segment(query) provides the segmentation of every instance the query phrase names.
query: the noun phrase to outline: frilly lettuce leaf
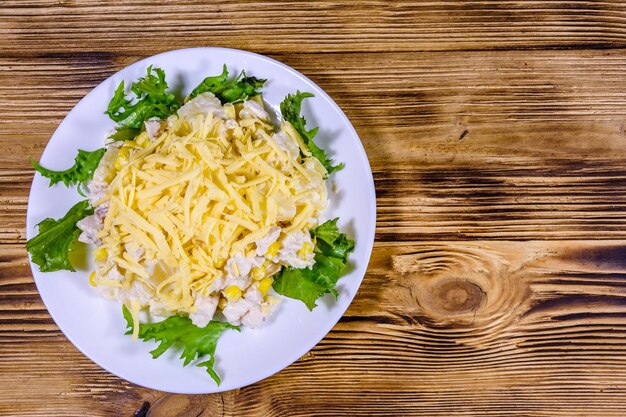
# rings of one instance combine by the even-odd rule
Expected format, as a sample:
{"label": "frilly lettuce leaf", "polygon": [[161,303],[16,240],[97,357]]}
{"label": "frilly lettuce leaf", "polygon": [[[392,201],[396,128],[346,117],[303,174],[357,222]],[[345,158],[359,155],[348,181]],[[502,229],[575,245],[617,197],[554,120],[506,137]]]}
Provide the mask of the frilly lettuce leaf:
{"label": "frilly lettuce leaf", "polygon": [[79,149],[74,161],[74,165],[66,170],[62,171],[54,171],[43,167],[38,163],[32,160],[31,161],[36,171],[40,173],[44,177],[50,180],[49,187],[59,182],[63,182],[68,187],[72,185],[78,185],[92,178],[93,174],[97,167],[105,152],[103,148],[90,152]]}
{"label": "frilly lettuce leaf", "polygon": [[301,300],[311,310],[316,307],[316,300],[325,294],[330,293],[337,297],[338,293],[335,287],[338,280],[344,272],[348,256],[354,249],[354,241],[347,238],[345,234],[339,233],[336,224],[337,218],[324,223],[311,231],[311,235],[316,238],[315,255],[315,264],[310,268],[296,269],[288,267],[283,267],[274,280],[273,287],[276,292],[287,297]]}
{"label": "frilly lettuce leaf", "polygon": [[41,272],[50,272],[60,270],[66,270],[75,271],[69,260],[68,256],[71,251],[76,240],[81,233],[80,229],[76,226],[77,222],[87,216],[93,214],[93,209],[87,200],[78,203],[71,208],[65,216],[58,220],[47,218],[38,224],[38,235],[27,241],[26,247],[31,256],[32,261],[39,266]]}
{"label": "frilly lettuce leaf", "polygon": [[202,93],[209,92],[213,93],[222,103],[232,103],[245,100],[249,97],[260,94],[257,90],[263,86],[266,80],[246,76],[244,70],[237,78],[230,80],[228,79],[229,75],[227,67],[224,63],[222,73],[217,76],[206,77],[197,87],[193,89],[189,97],[191,99]]}
{"label": "frilly lettuce leaf", "polygon": [[114,121],[118,123],[118,129],[128,128],[133,129],[141,129],[144,121],[153,118],[164,119],[171,115],[176,113],[181,104],[177,97],[174,94],[166,92],[168,85],[165,79],[165,72],[160,68],[154,68],[150,65],[147,69],[147,74],[131,85],[131,90],[134,94],[136,98],[127,98],[125,91],[125,85],[123,80],[118,86],[113,97],[110,101],[105,113]]}
{"label": "frilly lettuce leaf", "polygon": [[313,139],[316,135],[318,131],[318,127],[306,131],[306,121],[304,117],[300,116],[302,102],[305,98],[314,97],[312,93],[297,91],[295,95],[290,94],[281,102],[280,107],[283,119],[290,123],[302,138],[314,157],[320,161],[327,171],[328,175],[343,168],[343,163],[333,165],[333,161],[329,158],[324,150],[320,148],[314,143]]}
{"label": "frilly lettuce leaf", "polygon": [[[171,347],[183,348],[180,358],[184,360],[184,367],[197,358],[209,355],[209,359],[197,364],[198,367],[205,367],[207,372],[218,385],[222,382],[213,368],[215,360],[214,355],[219,337],[226,329],[233,329],[239,331],[239,327],[225,322],[212,321],[202,328],[195,326],[188,317],[178,316],[172,316],[162,321],[154,323],[140,323],[139,328],[139,338],[145,341],[154,340],[159,343],[158,347],[150,352],[155,360]],[[127,324],[127,335],[132,334],[134,328],[132,315],[126,306],[123,306],[123,314]]]}

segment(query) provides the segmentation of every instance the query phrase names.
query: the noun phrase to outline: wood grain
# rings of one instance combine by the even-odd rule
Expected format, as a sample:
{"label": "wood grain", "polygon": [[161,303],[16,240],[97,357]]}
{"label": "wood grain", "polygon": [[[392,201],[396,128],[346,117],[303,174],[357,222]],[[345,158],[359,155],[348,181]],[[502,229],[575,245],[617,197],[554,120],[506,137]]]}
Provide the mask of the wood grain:
{"label": "wood grain", "polygon": [[[626,3],[618,1],[598,1],[258,2],[178,2],[4,1],[0,7],[0,396],[0,416],[131,416],[148,401],[150,416],[626,416]],[[38,158],[57,125],[82,96],[108,76],[143,57],[175,48],[208,45],[234,47],[267,54],[305,73],[333,97],[354,124],[368,153],[377,186],[378,222],[373,257],[359,293],[340,323],[311,352],[278,374],[249,387],[210,396],[167,395],[132,385],[97,367],[73,347],[52,322],[34,286],[24,247],[26,206],[33,172],[28,158]]]}
{"label": "wood grain", "polygon": [[204,45],[208,42],[263,52],[352,52],[460,50],[517,48],[521,49],[548,48],[559,49],[577,47],[611,48],[625,41],[624,30],[625,4],[614,1],[431,1],[427,2],[415,1],[304,2],[216,1],[209,4],[199,0],[156,5],[148,1],[128,1],[114,8],[104,1],[59,1],[52,3],[37,1],[8,2],[3,8],[2,17],[6,51],[18,54],[40,51],[43,45],[48,52],[119,50],[130,53],[151,55],[158,51],[172,49],[181,45],[192,46]]}

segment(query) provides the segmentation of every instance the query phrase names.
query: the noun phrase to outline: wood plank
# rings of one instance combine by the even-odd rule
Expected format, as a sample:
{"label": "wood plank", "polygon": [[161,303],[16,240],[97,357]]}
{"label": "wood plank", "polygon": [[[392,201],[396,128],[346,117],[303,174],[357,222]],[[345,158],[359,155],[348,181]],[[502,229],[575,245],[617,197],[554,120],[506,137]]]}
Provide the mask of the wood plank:
{"label": "wood plank", "polygon": [[[626,414],[626,260],[626,200],[626,128],[626,3],[618,1],[431,1],[211,2],[191,0],[163,4],[134,0],[115,5],[94,0],[52,2],[28,0],[2,2],[0,19],[0,335],[0,416],[131,416],[146,400],[153,405],[149,415],[300,416],[622,416]],[[260,383],[226,393],[201,397],[169,395],[134,386],[97,367],[69,343],[48,315],[33,283],[24,246],[26,205],[33,172],[28,158],[38,158],[58,123],[83,95],[111,74],[141,58],[171,49],[211,44],[265,53],[305,73],[337,101],[358,130],[372,164],[377,189],[378,221],[374,255],[360,291],[344,317],[322,342],[293,365]]]}
{"label": "wood plank", "polygon": [[[369,155],[378,189],[379,218],[377,238],[386,241],[432,239],[545,239],[626,238],[624,219],[626,185],[623,163],[626,154],[624,90],[615,87],[626,84],[626,52],[580,51],[527,53],[515,51],[494,53],[472,52],[416,54],[414,62],[399,54],[341,54],[341,66],[328,68],[322,55],[301,54],[282,58],[321,84],[343,107],[359,133]],[[0,171],[0,198],[4,198],[6,229],[0,230],[0,242],[22,242],[26,233],[19,225],[25,213],[26,195],[30,180],[29,156],[38,157],[55,125],[77,100],[117,67],[131,63],[117,54],[112,61],[101,61],[101,57],[76,55],[70,63],[36,59],[26,64],[17,59],[1,61],[23,75],[13,89],[0,91],[0,106],[11,108],[10,103],[18,104],[3,115],[10,128],[0,133],[0,141],[8,151],[9,171]],[[32,121],[28,138],[21,137],[20,117]],[[50,85],[49,93],[37,93],[41,84]],[[91,67],[107,69],[95,74],[84,69]]]}
{"label": "wood plank", "polygon": [[626,6],[620,1],[584,1],[564,2],[556,0],[542,1],[432,1],[426,2],[404,1],[364,1],[352,2],[324,1],[304,3],[291,1],[271,2],[248,1],[242,2],[216,1],[208,4],[200,0],[161,4],[140,0],[127,1],[116,6],[94,0],[90,1],[51,4],[42,0],[29,1],[5,1],[0,12],[0,33],[4,38],[3,53],[17,55],[28,53],[53,54],[71,51],[91,52],[105,49],[143,56],[181,47],[216,45],[250,50],[262,53],[326,52],[389,51],[404,52],[454,50],[486,50],[588,47],[593,48],[624,47]]}
{"label": "wood plank", "polygon": [[[462,125],[468,121],[476,123],[543,121],[621,122],[614,119],[624,117],[626,111],[622,105],[625,92],[616,87],[626,79],[625,51],[573,51],[513,51],[487,52],[479,51],[405,54],[399,53],[362,53],[342,54],[330,59],[326,54],[269,54],[313,79],[337,101],[357,127],[370,125],[395,131],[402,137],[408,130],[456,123],[455,138],[459,137],[464,130]],[[60,120],[87,92],[116,71],[138,60],[138,56],[131,57],[115,54],[87,54],[75,53],[57,57],[40,57],[36,56],[0,58],[0,81],[6,86],[0,94],[0,103],[6,107],[2,120],[9,124],[27,120],[36,129],[42,128],[50,135]],[[380,118],[386,118],[387,123],[380,123]]]}
{"label": "wood plank", "polygon": [[[304,416],[316,409],[315,415],[389,415],[391,409],[394,415],[549,415],[554,416],[595,415],[616,416],[624,414],[626,366],[626,263],[623,256],[626,246],[623,241],[479,242],[438,241],[404,244],[379,242],[361,290],[343,319],[318,346],[289,368],[258,384],[223,394],[220,401],[211,401],[207,407],[224,407],[224,415]],[[19,366],[22,377],[0,391],[0,415],[65,415],[128,415],[145,400],[153,402],[163,395],[133,386],[105,372],[85,358],[62,337],[49,336],[45,343],[7,337],[12,331],[0,325],[0,375],[7,375]],[[16,322],[25,334],[43,334],[39,324],[17,317]],[[39,397],[22,395],[35,380],[47,404],[38,411]],[[12,321],[20,312],[0,308],[0,321]],[[100,410],[90,410],[86,397],[106,404]],[[22,311],[40,313],[38,305],[22,306]]]}

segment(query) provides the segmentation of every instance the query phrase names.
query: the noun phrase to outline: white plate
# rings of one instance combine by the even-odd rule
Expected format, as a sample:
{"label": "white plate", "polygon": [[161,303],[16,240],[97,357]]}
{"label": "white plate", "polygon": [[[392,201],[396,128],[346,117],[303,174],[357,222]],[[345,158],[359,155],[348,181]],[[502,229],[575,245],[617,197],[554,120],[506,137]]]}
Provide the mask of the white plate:
{"label": "white plate", "polygon": [[[225,332],[219,341],[216,353],[216,370],[223,380],[219,388],[203,369],[192,365],[184,367],[178,357],[181,352],[169,351],[156,360],[149,354],[156,343],[134,342],[124,334],[125,325],[119,304],[100,297],[95,289],[88,284],[89,265],[74,273],[67,271],[41,273],[36,265],[31,263],[34,279],[43,301],[55,322],[71,342],[90,359],[113,374],[144,387],[176,393],[210,393],[239,388],[268,377],[288,366],[308,351],[326,335],[341,317],[354,297],[365,273],[373,245],[375,226],[375,195],[372,174],[364,149],[352,125],[336,103],[312,81],[293,69],[272,59],[245,51],[217,48],[195,48],[171,51],[142,60],[120,71],[97,86],[73,108],[54,133],[41,158],[42,165],[52,169],[65,169],[72,165],[77,149],[92,150],[102,147],[105,135],[115,124],[103,113],[118,83],[124,79],[127,86],[145,73],[147,66],[152,65],[165,69],[169,86],[187,93],[206,76],[219,74],[225,62],[233,75],[245,69],[247,74],[268,80],[262,91],[265,100],[277,113],[284,96],[297,90],[311,92],[316,96],[304,101],[303,112],[310,126],[321,126],[315,142],[329,151],[334,160],[345,162],[345,168],[334,175],[336,192],[329,186],[331,204],[326,214],[328,218],[340,216],[339,227],[357,242],[355,250],[350,259],[349,272],[339,280],[339,300],[329,295],[319,300],[314,312],[309,312],[302,302],[285,298],[275,316],[262,328]],[[73,204],[82,199],[74,188],[67,189],[62,183],[49,189],[48,181],[37,174],[34,178],[30,194],[27,215],[27,235],[29,239],[36,235],[35,225],[47,217],[61,218]]]}

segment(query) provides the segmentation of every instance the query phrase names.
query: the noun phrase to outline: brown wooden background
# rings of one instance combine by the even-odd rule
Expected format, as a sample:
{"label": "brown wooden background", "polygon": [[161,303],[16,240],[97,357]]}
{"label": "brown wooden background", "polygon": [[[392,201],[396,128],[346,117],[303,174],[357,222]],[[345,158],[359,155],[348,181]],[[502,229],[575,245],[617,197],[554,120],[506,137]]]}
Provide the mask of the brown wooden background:
{"label": "brown wooden background", "polygon": [[[179,1],[157,6],[147,1],[0,1],[0,416],[131,416],[144,402],[157,403],[148,416],[618,416],[626,416],[626,3],[619,1],[440,1],[289,2]],[[38,158],[57,125],[80,98],[109,75],[138,59],[168,50],[194,46],[223,46],[250,50],[276,58],[309,76],[331,95],[344,110],[359,133],[372,164],[378,195],[377,242],[361,289],[342,321],[317,347],[283,372],[252,386],[214,396],[169,396],[124,382],[91,363],[66,340],[47,314],[33,283],[24,248],[26,203],[32,177],[29,156]]]}

